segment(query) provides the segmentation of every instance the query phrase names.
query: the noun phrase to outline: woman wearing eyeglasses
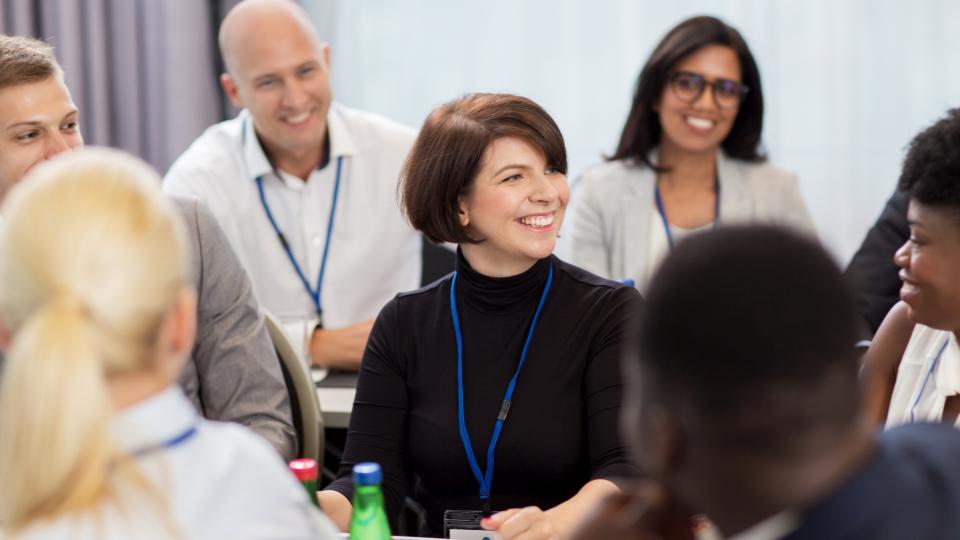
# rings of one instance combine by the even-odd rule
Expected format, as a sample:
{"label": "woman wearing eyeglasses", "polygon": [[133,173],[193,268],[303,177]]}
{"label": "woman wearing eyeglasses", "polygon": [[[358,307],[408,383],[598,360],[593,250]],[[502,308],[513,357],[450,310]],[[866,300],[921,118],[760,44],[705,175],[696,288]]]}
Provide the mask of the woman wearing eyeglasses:
{"label": "woman wearing eyeglasses", "polygon": [[657,265],[673,246],[685,236],[723,223],[752,221],[781,223],[815,235],[814,225],[798,189],[795,175],[768,165],[760,144],[763,115],[763,100],[758,68],[739,31],[713,17],[694,17],[679,24],[662,39],[640,73],[636,93],[617,148],[608,161],[585,172],[573,197],[575,205],[572,262],[603,277],[632,280],[643,291]]}

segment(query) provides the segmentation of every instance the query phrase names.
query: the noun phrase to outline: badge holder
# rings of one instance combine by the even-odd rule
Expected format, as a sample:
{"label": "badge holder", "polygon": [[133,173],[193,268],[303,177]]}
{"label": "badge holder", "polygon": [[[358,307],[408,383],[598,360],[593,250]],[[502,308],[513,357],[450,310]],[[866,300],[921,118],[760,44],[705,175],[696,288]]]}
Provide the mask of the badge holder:
{"label": "badge holder", "polygon": [[456,540],[499,540],[499,536],[495,532],[482,529],[480,522],[484,515],[482,511],[476,510],[444,510],[444,538],[448,538]]}

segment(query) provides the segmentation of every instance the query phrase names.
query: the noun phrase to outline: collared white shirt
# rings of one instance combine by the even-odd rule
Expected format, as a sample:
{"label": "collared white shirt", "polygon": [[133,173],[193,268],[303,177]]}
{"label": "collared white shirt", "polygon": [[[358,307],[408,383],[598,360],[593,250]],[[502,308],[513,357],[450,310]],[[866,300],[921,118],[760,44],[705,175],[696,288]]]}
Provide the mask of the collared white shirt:
{"label": "collared white shirt", "polygon": [[167,511],[158,511],[154,500],[143,496],[140,488],[114,483],[120,502],[105,502],[95,511],[35,524],[18,537],[25,540],[84,539],[112,540],[177,538],[202,540],[220,538],[260,540],[335,539],[338,535],[329,520],[313,507],[304,491],[268,443],[242,426],[209,421],[199,417],[178,387],[173,387],[120,412],[111,425],[111,433],[122,449],[135,457],[134,463],[168,503]]}
{"label": "collared white shirt", "polygon": [[274,170],[261,147],[248,112],[208,128],[176,161],[163,180],[165,191],[196,196],[211,209],[250,276],[258,301],[281,321],[293,344],[305,355],[316,320],[316,308],[266,216],[255,179],[261,177],[268,206],[311,287],[316,287],[328,226],[338,159],[343,159],[340,185],[321,295],[324,327],[338,328],[373,318],[396,293],[418,287],[421,273],[421,237],[404,219],[399,208],[397,184],[400,168],[415,139],[415,131],[376,115],[333,104],[327,116],[331,158],[325,168],[313,171],[306,182],[280,171]]}

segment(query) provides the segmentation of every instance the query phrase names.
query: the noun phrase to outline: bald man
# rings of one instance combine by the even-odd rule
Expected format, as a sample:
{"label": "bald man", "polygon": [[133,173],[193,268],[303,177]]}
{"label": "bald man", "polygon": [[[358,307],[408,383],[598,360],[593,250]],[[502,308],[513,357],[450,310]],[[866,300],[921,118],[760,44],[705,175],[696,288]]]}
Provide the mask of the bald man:
{"label": "bald man", "polygon": [[376,115],[347,108],[331,101],[329,47],[319,39],[305,11],[289,0],[245,0],[229,12],[220,27],[219,42],[226,69],[219,82],[233,104],[243,109],[237,117],[210,127],[178,158],[164,179],[165,191],[196,196],[210,207],[250,275],[260,303],[280,319],[292,343],[316,366],[357,369],[375,315],[398,292],[418,287],[420,279],[420,236],[403,220],[396,197],[399,172],[416,132]]}

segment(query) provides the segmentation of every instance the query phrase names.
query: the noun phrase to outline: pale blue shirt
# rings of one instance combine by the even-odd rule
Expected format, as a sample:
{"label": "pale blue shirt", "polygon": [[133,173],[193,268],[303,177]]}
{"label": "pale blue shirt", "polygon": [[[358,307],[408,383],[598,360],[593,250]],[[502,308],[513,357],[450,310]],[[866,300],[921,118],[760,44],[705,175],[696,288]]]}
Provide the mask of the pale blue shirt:
{"label": "pale blue shirt", "polygon": [[[271,447],[259,437],[240,425],[209,421],[199,417],[179,388],[172,387],[121,412],[111,425],[116,442],[131,455],[149,448],[155,449],[135,458],[136,464],[169,505],[165,512],[157,509],[154,500],[143,496],[140,489],[114,482],[119,501],[107,500],[96,510],[33,525],[16,538],[28,540],[75,540],[184,539],[279,540],[334,539],[338,536],[332,524],[310,502],[306,493]],[[197,428],[194,434],[171,446],[163,446],[189,431],[192,427]]]}

